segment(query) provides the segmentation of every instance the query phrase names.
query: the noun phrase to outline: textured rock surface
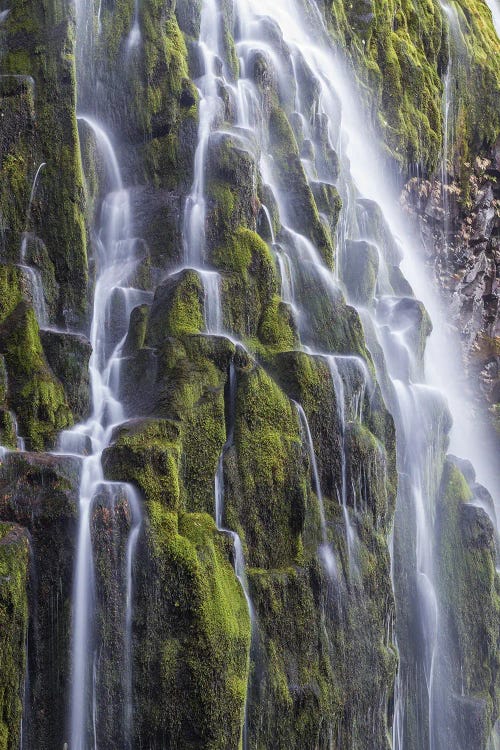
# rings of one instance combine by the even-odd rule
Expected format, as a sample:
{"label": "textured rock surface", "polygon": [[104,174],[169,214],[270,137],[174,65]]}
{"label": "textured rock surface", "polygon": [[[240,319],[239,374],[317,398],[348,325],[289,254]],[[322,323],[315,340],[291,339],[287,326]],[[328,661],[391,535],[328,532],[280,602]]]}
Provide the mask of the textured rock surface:
{"label": "textured rock surface", "polygon": [[[395,425],[388,408],[392,389],[382,355],[339,287],[318,295],[319,271],[304,261],[297,278],[296,301],[310,312],[299,324],[284,296],[277,255],[298,230],[313,244],[326,270],[337,267],[337,230],[344,214],[335,183],[341,166],[319,113],[319,87],[305,61],[294,72],[289,49],[270,20],[265,31],[289,85],[280,84],[269,58],[256,52],[249,75],[261,97],[263,125],[279,190],[289,193],[288,227],[262,175],[258,141],[234,127],[230,91],[222,91],[217,133],[208,139],[206,173],[206,257],[221,276],[222,324],[238,341],[206,333],[207,305],[201,272],[179,266],[184,257],[182,236],[185,201],[191,186],[198,125],[199,2],[146,0],[140,3],[142,49],[129,51],[127,41],[135,11],[133,1],[103,2],[91,65],[77,60],[79,100],[93,103],[112,133],[127,187],[138,261],[129,284],[144,294],[126,322],[119,387],[125,421],[115,428],[102,460],[106,480],[129,483],[138,491],[144,516],[134,563],[133,667],[134,737],[124,738],[121,719],[126,690],[122,684],[125,544],[133,519],[121,484],[114,495],[102,488],[93,499],[91,522],[95,584],[97,744],[103,748],[146,747],[150,750],[236,750],[243,747],[243,726],[248,750],[388,750],[391,746],[398,639],[419,642],[417,611],[395,609],[415,600],[415,580],[401,576],[393,591],[389,538],[394,525],[399,536],[391,564],[401,570],[415,550],[410,528],[411,507],[403,503],[394,516],[398,486]],[[76,116],[75,13],[66,2],[14,0],[0,28],[0,443],[13,450],[0,458],[0,750],[19,748],[23,694],[25,698],[23,749],[52,750],[67,742],[72,587],[78,519],[79,458],[14,450],[21,435],[29,451],[51,450],[58,432],[89,414],[87,331],[100,242],[94,230],[110,185],[95,130]],[[455,310],[471,368],[475,351],[489,402],[498,404],[498,157],[475,161],[466,176],[448,185],[451,220],[446,230],[438,182],[431,180],[442,146],[441,79],[448,58],[447,27],[437,4],[368,1],[335,4],[319,2],[333,36],[348,52],[391,161],[406,178],[419,163],[430,179],[409,181],[404,203],[418,218],[441,280],[455,295]],[[460,470],[444,461],[449,420],[442,406],[434,404],[428,425],[437,432],[436,463],[440,481],[435,549],[446,608],[445,627],[456,647],[443,669],[457,697],[445,709],[458,728],[456,748],[484,748],[498,712],[498,581],[494,567],[494,532],[486,514],[469,502],[472,496],[490,502],[465,465]],[[382,256],[386,262],[400,317],[413,329],[414,376],[418,378],[431,322],[399,270],[400,252],[375,202],[359,201],[359,224],[370,228],[370,240],[351,241],[340,268],[351,303],[371,306]],[[483,2],[459,3],[474,82],[457,130],[461,161],[494,144],[498,129],[499,56],[487,55],[494,33]],[[236,574],[233,537],[214,524],[216,474],[225,489],[222,525],[240,536],[254,618]],[[62,328],[40,329],[35,302],[19,268],[22,246],[25,262],[39,271],[48,321]],[[219,20],[229,79],[239,68],[232,33],[232,3],[223,1]],[[343,355],[342,387],[347,389],[347,416],[341,424],[338,397],[326,357],[313,351]],[[305,83],[314,144],[306,138],[293,99],[292,74]],[[117,297],[108,318],[114,344],[124,306]],[[408,718],[412,750],[424,741],[416,715]],[[335,562],[329,571],[317,551],[329,543]],[[311,430],[312,451],[297,404],[302,406]],[[43,166],[29,206],[35,170]],[[312,178],[303,164],[315,160]]]}
{"label": "textured rock surface", "polygon": [[477,157],[468,172],[465,184],[457,178],[443,185],[442,180],[424,181],[414,178],[406,186],[402,196],[403,205],[417,220],[422,234],[427,260],[443,293],[443,299],[452,323],[460,333],[464,363],[476,392],[479,410],[486,405],[489,409],[494,427],[500,434],[500,309],[499,305],[500,287],[500,197],[498,181],[500,174],[500,147],[499,142],[486,157]]}

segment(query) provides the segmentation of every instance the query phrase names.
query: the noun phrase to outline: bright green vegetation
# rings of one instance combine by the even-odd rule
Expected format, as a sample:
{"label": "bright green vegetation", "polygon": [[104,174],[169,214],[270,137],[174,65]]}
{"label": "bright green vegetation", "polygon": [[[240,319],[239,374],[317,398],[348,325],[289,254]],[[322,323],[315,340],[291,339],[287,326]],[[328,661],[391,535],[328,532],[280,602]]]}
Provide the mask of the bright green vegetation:
{"label": "bright green vegetation", "polygon": [[[383,141],[404,173],[415,163],[421,164],[426,172],[432,172],[437,165],[441,150],[443,125],[441,108],[442,86],[440,78],[447,66],[450,52],[455,54],[457,43],[450,32],[439,3],[423,0],[412,3],[401,0],[358,0],[352,3],[332,4],[329,19],[333,35],[349,51],[361,81],[366,87],[366,99],[376,106],[379,127]],[[494,30],[489,9],[481,0],[451,3],[458,11],[464,71],[460,92],[462,99],[457,131],[457,145],[462,161],[467,161],[470,148],[474,152],[486,145],[492,145],[498,134],[500,123],[498,100],[500,92],[500,46]]]}
{"label": "bright green vegetation", "polygon": [[141,738],[148,738],[149,746],[157,748],[163,740],[183,750],[197,746],[224,750],[229,747],[238,748],[243,718],[249,664],[250,624],[246,602],[229,560],[231,545],[230,538],[217,532],[212,518],[205,514],[171,512],[163,504],[152,501],[147,504],[148,519],[147,544],[142,561],[147,564],[139,582],[141,600],[138,612],[138,626],[150,635],[141,642],[138,661],[139,681],[151,689],[140,694]]}
{"label": "bright green vegetation", "polygon": [[[41,344],[38,325],[33,310],[22,298],[22,275],[16,267],[0,265],[0,353],[3,359],[8,385],[4,398],[17,417],[21,436],[26,438],[28,446],[33,449],[42,450],[53,445],[59,431],[72,424],[72,417],[62,385],[55,377],[48,365]],[[16,447],[11,434],[8,444]]]}

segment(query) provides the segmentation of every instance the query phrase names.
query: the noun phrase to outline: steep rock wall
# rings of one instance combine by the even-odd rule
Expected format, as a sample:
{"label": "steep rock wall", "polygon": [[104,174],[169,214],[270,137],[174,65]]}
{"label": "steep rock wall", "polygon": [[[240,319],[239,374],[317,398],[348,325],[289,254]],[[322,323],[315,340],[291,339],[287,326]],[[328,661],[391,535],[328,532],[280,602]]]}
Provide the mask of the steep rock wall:
{"label": "steep rock wall", "polygon": [[[223,324],[241,343],[205,334],[206,302],[200,275],[190,268],[168,276],[182,261],[182,208],[191,183],[198,119],[198,94],[192,82],[200,73],[194,43],[200,27],[195,3],[145,1],[140,8],[143,47],[126,59],[126,41],[133,18],[133,2],[104,3],[93,63],[80,80],[79,95],[86,105],[93,95],[105,122],[121,135],[116,147],[131,191],[133,220],[141,255],[133,285],[152,294],[151,302],[135,308],[127,324],[126,367],[120,386],[128,422],[117,429],[103,459],[107,479],[130,482],[140,491],[145,513],[136,562],[134,695],[137,717],[132,747],[238,749],[245,740],[251,748],[388,748],[394,711],[393,690],[397,664],[388,534],[392,528],[397,485],[394,424],[375,378],[376,365],[384,389],[384,365],[368,352],[360,317],[340,293],[332,299],[313,295],[314,279],[304,270],[298,295],[312,310],[301,340],[315,348],[363,358],[374,387],[355,385],[362,401],[343,436],[335,390],[324,357],[299,350],[299,334],[288,304],[283,303],[278,271],[267,241],[283,227],[259,171],[258,154],[242,149],[234,132],[212,135],[207,170],[207,255],[222,274]],[[5,292],[0,299],[0,393],[5,421],[0,442],[14,449],[16,434],[8,415],[13,411],[30,450],[52,447],[57,433],[89,410],[76,371],[86,368],[89,344],[69,334],[40,333],[30,294],[17,269],[23,233],[33,234],[26,259],[40,271],[51,322],[75,326],[86,319],[95,273],[93,228],[108,187],[96,136],[83,119],[76,131],[73,12],[68,7],[15,4],[0,28],[2,49],[2,110],[12,123],[2,131],[2,266]],[[7,531],[0,542],[9,572],[0,576],[7,664],[0,721],[0,748],[19,745],[22,695],[28,683],[25,747],[60,748],[67,739],[71,594],[77,520],[78,460],[33,453],[7,454],[0,467],[0,517]],[[374,10],[348,7],[341,17],[343,38],[359,45],[361,24],[367,25],[367,82],[374,89],[389,150],[406,169],[419,160],[433,168],[439,156],[441,132],[439,102],[443,28],[436,6],[427,9],[428,25],[422,38],[410,23],[416,11],[375,6]],[[466,503],[467,493],[455,477],[460,492],[443,489],[441,514],[447,535],[463,535],[464,558],[443,559],[445,574],[456,564],[463,584],[450,609],[450,625],[460,632],[459,648],[465,655],[473,638],[481,640],[489,667],[479,670],[479,654],[466,665],[473,694],[490,695],[485,713],[478,712],[480,730],[467,729],[484,744],[497,714],[494,551],[489,527],[477,542],[483,518],[458,521],[454,502]],[[311,187],[300,160],[307,148],[286,90],[280,90],[267,60],[256,55],[251,76],[262,96],[265,126],[280,186],[291,193],[294,225],[314,243],[327,266],[334,267],[340,199],[334,186],[318,178]],[[120,579],[130,515],[124,500],[95,499],[92,520],[100,662],[97,695],[102,710],[96,730],[100,747],[125,747],[111,709],[123,701],[115,621],[123,616]],[[254,615],[252,626],[243,592],[233,569],[234,552],[229,535],[214,526],[214,480],[221,455],[225,495],[223,525],[241,536]],[[294,401],[301,403],[310,426],[330,544],[336,552],[337,571],[329,575],[317,554],[323,538],[320,500],[304,427]],[[356,247],[361,283],[349,293],[361,301],[373,295],[373,278],[362,247]],[[230,3],[224,3],[221,22],[228,58],[236,70]],[[402,60],[424,76],[412,99],[404,95]],[[464,606],[473,590],[480,604],[479,633],[473,633]],[[339,503],[344,439],[348,445],[347,508]],[[26,226],[31,177],[41,160],[46,163]],[[321,160],[331,176],[338,167],[335,153],[325,148]],[[229,95],[219,128],[228,129],[232,118]],[[488,129],[471,132],[471,146],[491,136]],[[420,355],[425,342],[425,314],[421,312],[423,336],[415,345]],[[119,332],[119,303],[109,319]],[[355,550],[348,548],[351,526],[355,535]],[[124,65],[133,71],[122,86]],[[271,227],[262,206],[270,204]]]}

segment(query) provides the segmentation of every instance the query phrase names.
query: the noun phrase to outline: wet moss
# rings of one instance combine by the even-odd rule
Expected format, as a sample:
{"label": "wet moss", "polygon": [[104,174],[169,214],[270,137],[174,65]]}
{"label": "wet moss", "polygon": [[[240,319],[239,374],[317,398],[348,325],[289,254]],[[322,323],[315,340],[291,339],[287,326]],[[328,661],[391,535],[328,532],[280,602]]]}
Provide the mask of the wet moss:
{"label": "wet moss", "polygon": [[289,306],[282,302],[278,295],[274,295],[265,307],[259,324],[258,333],[259,342],[263,345],[265,355],[267,355],[272,351],[282,351],[292,349],[298,345],[298,339],[294,329],[293,317]]}
{"label": "wet moss", "polygon": [[[163,341],[156,354],[154,382],[148,382],[145,404],[147,410],[175,425],[178,432],[175,439],[176,463],[176,487],[174,508],[179,501],[181,507],[193,511],[214,512],[214,478],[218,461],[226,436],[224,392],[227,382],[229,363],[235,348],[227,339],[202,335],[186,335],[179,339],[168,338]],[[128,406],[137,388],[146,392],[146,386],[139,380],[132,379],[130,386],[133,390],[130,396],[126,390],[123,394],[124,402]],[[115,462],[115,449],[120,452],[123,441],[119,439],[105,454],[106,461]],[[174,482],[171,477],[163,477],[160,465],[154,467],[149,460],[149,469],[153,483],[156,470],[160,473],[161,482]],[[129,480],[146,487],[137,473],[143,459],[138,456],[133,476]],[[141,439],[142,443],[141,451],[147,456],[149,439],[146,433]],[[122,461],[117,459],[117,465],[112,477],[118,477]],[[159,497],[160,488],[155,483],[155,500]],[[139,421],[138,425],[140,432],[144,426]],[[142,356],[140,351],[136,356],[136,360]],[[163,491],[169,496],[167,486]],[[143,376],[149,379],[149,371]]]}
{"label": "wet moss", "polygon": [[[22,648],[26,645],[28,677],[25,684],[25,712],[23,718],[23,745],[43,750],[62,746],[66,740],[66,727],[63,719],[66,715],[70,664],[73,566],[75,541],[78,529],[78,493],[80,482],[81,461],[74,457],[24,452],[12,452],[6,455],[0,467],[0,518],[10,526],[14,524],[22,526],[21,540],[29,538],[30,564],[30,578],[26,602],[29,609],[29,634],[22,641]],[[0,661],[9,652],[4,649],[2,639],[10,632],[1,625],[0,630]],[[18,548],[22,558],[27,549],[23,542]],[[21,701],[22,690],[16,687],[16,701]],[[0,593],[3,585],[7,585],[0,572]],[[10,615],[8,623],[15,623],[14,618]],[[19,742],[11,747],[20,748]]]}
{"label": "wet moss", "polygon": [[10,315],[0,323],[0,350],[5,359],[9,376],[9,384],[8,395],[9,403],[17,416],[21,433],[31,448],[40,450],[52,446],[59,431],[73,424],[72,415],[67,403],[63,388],[47,365],[40,340],[38,325],[32,309],[24,302],[20,302]]}
{"label": "wet moss", "polygon": [[112,480],[132,482],[142,493],[148,501],[163,504],[167,509],[178,510],[180,503],[179,469],[181,454],[178,425],[167,420],[150,420],[133,422],[120,428],[116,434],[114,444],[105,450],[103,456],[103,466],[107,477]]}
{"label": "wet moss", "polygon": [[[21,243],[20,233],[25,227],[31,183],[38,165],[45,162],[30,215],[30,228],[43,242],[54,266],[59,295],[55,304],[57,321],[72,324],[81,323],[86,313],[87,277],[86,234],[84,215],[84,192],[75,113],[76,98],[73,21],[65,3],[55,4],[48,2],[41,4],[29,3],[14,4],[4,23],[4,51],[2,67],[4,73],[32,78],[36,92],[33,105],[33,127],[27,129],[18,141],[19,123],[6,147],[6,158],[16,170],[17,176],[11,175],[14,187],[15,216],[11,204],[7,212],[11,259],[16,261]],[[21,193],[21,179],[25,184]]]}
{"label": "wet moss", "polygon": [[287,220],[293,229],[305,233],[317,248],[327,265],[333,268],[333,244],[331,235],[321,221],[314,197],[305,175],[300,158],[297,143],[290,124],[284,111],[277,103],[270,109],[269,120],[269,144],[273,158],[279,188],[287,194]]}
{"label": "wet moss", "polygon": [[335,728],[339,722],[342,711],[341,685],[336,679],[329,656],[330,647],[326,630],[318,615],[318,590],[315,585],[319,583],[312,571],[290,567],[279,570],[267,571],[253,568],[248,571],[250,588],[258,626],[259,648],[256,660],[256,674],[251,688],[249,712],[250,735],[256,747],[266,747],[271,737],[273,746],[282,750],[286,748],[327,748]]}
{"label": "wet moss", "polygon": [[241,226],[255,231],[258,212],[260,204],[257,194],[258,176],[255,155],[247,149],[248,144],[233,136],[224,133],[212,135],[209,141],[208,155],[206,167],[207,203],[206,242],[208,256],[217,252],[217,248],[227,242],[228,237],[236,232]]}
{"label": "wet moss", "polygon": [[26,642],[28,626],[28,584],[29,546],[27,533],[19,527],[0,522],[0,669],[2,676],[2,687],[0,691],[0,747],[4,750],[14,750],[19,747],[22,715],[22,699],[26,665]]}
{"label": "wet moss", "polygon": [[147,555],[155,575],[152,580],[149,572],[139,580],[139,595],[146,606],[140,610],[138,626],[150,635],[143,640],[139,658],[139,679],[147,689],[140,695],[142,723],[140,737],[148,737],[148,745],[155,749],[165,745],[186,749],[198,745],[223,750],[228,747],[238,747],[240,743],[249,663],[250,629],[249,615],[243,593],[228,559],[230,544],[228,537],[217,533],[212,518],[204,514],[175,514],[167,511],[162,504],[148,503]]}
{"label": "wet moss", "polygon": [[437,531],[436,552],[438,564],[439,590],[443,603],[444,630],[441,651],[441,678],[445,684],[452,684],[457,694],[468,698],[461,701],[448,696],[445,710],[455,718],[460,736],[467,744],[478,741],[485,746],[499,711],[498,698],[500,659],[498,649],[500,601],[500,587],[495,565],[495,535],[493,525],[484,511],[470,504],[471,494],[463,475],[450,463],[446,463],[437,510]]}
{"label": "wet moss", "polygon": [[[347,51],[355,65],[357,75],[361,83],[360,94],[365,99],[367,116],[376,111],[374,119],[388,152],[404,174],[410,174],[415,164],[430,174],[437,165],[441,152],[443,122],[441,108],[442,86],[440,78],[447,67],[450,55],[456,55],[457,37],[454,29],[450,29],[449,20],[439,5],[424,0],[413,3],[401,0],[380,3],[369,0],[359,0],[353,3],[330,3],[326,14],[333,36]],[[463,70],[457,79],[464,102],[461,117],[462,122],[457,131],[457,150],[461,149],[463,158],[469,150],[493,143],[498,133],[498,109],[494,103],[497,98],[500,84],[499,55],[491,53],[498,45],[488,8],[481,2],[463,3],[452,4],[452,13],[458,10],[459,32]]]}
{"label": "wet moss", "polygon": [[84,336],[47,330],[39,332],[44,354],[52,371],[63,386],[68,405],[75,421],[80,421],[88,416],[90,407],[90,382],[88,365],[92,351],[90,343]]}
{"label": "wet moss", "polygon": [[14,420],[11,412],[3,408],[0,408],[0,445],[8,448],[15,449],[17,446],[16,433]]}
{"label": "wet moss", "polygon": [[302,446],[297,413],[290,401],[271,378],[259,367],[252,366],[247,370],[239,371],[236,399],[235,428],[235,447],[228,452],[225,469],[227,481],[225,525],[240,532],[248,548],[248,564],[253,567],[277,567],[293,563],[302,549],[301,535],[304,521],[306,497],[306,464]]}
{"label": "wet moss", "polygon": [[148,322],[146,338],[148,345],[156,345],[169,336],[178,336],[197,333],[204,329],[203,311],[204,307],[204,290],[200,277],[194,270],[184,270],[169,278],[156,288],[155,295]]}

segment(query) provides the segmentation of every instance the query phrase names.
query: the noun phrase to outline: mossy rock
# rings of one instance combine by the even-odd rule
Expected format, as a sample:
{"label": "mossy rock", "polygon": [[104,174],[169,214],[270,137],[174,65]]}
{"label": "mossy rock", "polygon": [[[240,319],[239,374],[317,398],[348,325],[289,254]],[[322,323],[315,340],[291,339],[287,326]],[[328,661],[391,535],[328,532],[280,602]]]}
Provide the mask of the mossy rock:
{"label": "mossy rock", "polygon": [[271,744],[280,750],[287,748],[301,749],[328,748],[331,734],[338,724],[342,708],[341,685],[335,678],[329,655],[330,646],[326,630],[321,624],[321,616],[318,608],[319,582],[309,570],[292,568],[270,571],[249,568],[248,577],[258,630],[258,648],[255,657],[255,671],[249,698],[249,730],[252,746],[265,747]]}
{"label": "mossy rock", "polygon": [[0,325],[0,350],[5,359],[9,376],[9,403],[17,416],[21,433],[26,439],[28,446],[37,449],[52,446],[59,431],[71,425],[73,420],[62,386],[47,365],[40,340],[38,327],[33,310],[21,301],[14,310]]}
{"label": "mossy rock", "polygon": [[239,532],[248,549],[247,563],[253,567],[277,567],[290,564],[300,556],[302,545],[301,537],[305,517],[306,495],[306,458],[301,442],[300,429],[297,412],[290,401],[263,369],[255,365],[245,370],[237,369],[234,446],[227,451],[224,470],[226,490],[224,525]]}
{"label": "mossy rock", "polygon": [[283,217],[292,229],[305,233],[318,250],[327,266],[333,267],[333,244],[330,232],[326,230],[320,218],[317,206],[305,175],[300,159],[297,144],[292,129],[284,111],[277,103],[271,110],[269,120],[269,145],[273,158],[279,188],[287,194],[287,216]]}
{"label": "mossy rock", "polygon": [[[23,718],[24,741],[27,746],[48,750],[52,747],[63,747],[66,735],[66,728],[60,718],[66,715],[69,680],[71,637],[72,586],[74,563],[74,549],[78,526],[78,502],[81,461],[74,457],[12,452],[6,455],[0,467],[0,519],[9,525],[15,524],[23,528],[22,536],[27,565],[29,539],[30,576],[24,605],[29,609],[29,633],[27,637],[25,628],[22,637],[22,673],[16,686],[16,700],[20,708],[24,679],[24,669],[29,669],[29,678],[26,682],[25,706],[27,710]],[[17,621],[10,610],[8,626],[0,628],[0,640]],[[1,645],[0,660],[10,652]],[[24,650],[28,643],[28,661],[26,665]],[[4,747],[20,747],[18,742]],[[17,735],[15,731],[11,737],[12,742]]]}
{"label": "mossy rock", "polygon": [[[493,726],[498,716],[499,661],[498,644],[499,635],[500,587],[495,565],[495,534],[493,526],[485,511],[470,504],[471,494],[463,476],[455,466],[448,462],[445,467],[437,509],[437,531],[436,548],[439,594],[443,604],[443,625],[437,685],[447,697],[443,705],[449,718],[448,726],[451,733],[442,739],[456,742],[457,747],[465,749],[472,742],[485,748]],[[443,689],[451,684],[454,689],[450,691]]]}
{"label": "mossy rock", "polygon": [[6,750],[14,750],[19,747],[21,736],[22,713],[23,709],[22,699],[26,665],[26,642],[28,626],[29,539],[27,532],[20,527],[0,522],[0,665],[2,677],[2,689],[0,693],[0,746]]}
{"label": "mossy rock", "polygon": [[68,404],[76,421],[82,420],[89,414],[90,404],[90,387],[88,365],[91,354],[91,344],[85,336],[49,330],[44,330],[39,333],[44,353],[51,369],[63,386]]}
{"label": "mossy rock", "polygon": [[193,270],[187,269],[167,278],[165,282],[157,286],[148,322],[146,338],[146,344],[150,346],[159,346],[167,337],[198,333],[204,329],[203,311],[204,307],[204,291],[202,282],[199,275]]}
{"label": "mossy rock", "polygon": [[112,446],[104,450],[102,462],[106,477],[115,481],[124,481],[132,483],[140,490],[147,501],[161,503],[171,510],[178,510],[180,501],[179,470],[181,447],[179,437],[179,428],[176,423],[168,420],[134,420],[123,425],[115,432]]}
{"label": "mossy rock", "polygon": [[[76,99],[73,21],[67,3],[41,5],[29,2],[14,4],[2,25],[4,54],[2,60],[3,73],[19,77],[20,82],[31,79],[36,95],[30,104],[28,91],[21,95],[28,109],[21,110],[16,106],[11,114],[15,123],[13,139],[6,144],[4,168],[11,164],[9,183],[13,188],[14,205],[10,203],[7,210],[8,230],[12,260],[18,260],[14,250],[21,247],[20,230],[29,230],[43,242],[55,271],[54,304],[56,320],[62,324],[81,324],[85,317],[87,305],[87,278],[86,231],[84,217],[84,192],[76,120]],[[29,195],[35,173],[42,162],[46,164],[40,173],[37,189],[28,217]],[[4,89],[7,107],[20,98],[10,96]],[[21,139],[17,137],[23,127],[23,120],[27,127]],[[25,117],[33,120],[31,125]]]}
{"label": "mossy rock", "polygon": [[17,445],[15,424],[13,416],[11,412],[5,409],[0,407],[0,445],[8,448],[15,449]]}
{"label": "mossy rock", "polygon": [[239,227],[245,227],[255,231],[257,217],[260,204],[257,195],[257,175],[256,156],[249,151],[247,142],[242,142],[241,137],[235,135],[217,134],[210,138],[206,170],[207,215],[206,231],[207,258],[211,260],[213,254],[217,255],[217,248],[224,244],[230,236],[236,232]]}
{"label": "mossy rock", "polygon": [[368,306],[372,303],[376,288],[379,263],[378,249],[373,245],[364,241],[347,241],[342,259],[341,270],[342,278],[347,290],[349,300],[358,305]]}
{"label": "mossy rock", "polygon": [[222,280],[224,325],[230,331],[237,334],[247,341],[250,347],[264,356],[273,351],[290,349],[297,345],[297,336],[293,319],[288,306],[284,305],[277,294],[278,288],[275,264],[268,245],[252,230],[240,226],[234,234],[228,236],[227,240],[212,252],[212,263],[225,272]]}
{"label": "mossy rock", "polygon": [[[148,415],[153,414],[176,425],[179,432],[174,445],[167,448],[175,451],[176,460],[174,468],[176,489],[174,507],[180,498],[182,508],[197,511],[213,512],[214,502],[213,496],[214,478],[218,461],[226,436],[225,411],[225,390],[228,380],[229,364],[234,352],[234,345],[225,338],[200,335],[185,335],[181,339],[167,338],[155,354],[155,368],[152,381],[148,379],[150,374],[147,363],[140,379],[136,381],[133,376],[138,360],[146,364],[148,359],[142,359],[142,353],[149,350],[140,350],[131,360],[132,366],[126,369],[133,375],[129,383],[124,377],[122,384],[122,395],[127,409],[141,404],[133,400],[135,389],[150,389],[151,399],[147,399]],[[149,493],[138,474],[148,450],[149,438],[145,434],[132,477],[125,467],[126,477],[140,486],[149,498]],[[143,470],[151,474],[151,480],[156,488],[157,482],[170,484],[174,481],[170,472],[167,479],[158,467],[159,479],[149,459]],[[105,463],[123,446],[120,440],[105,453]],[[168,488],[157,487],[154,492],[154,500],[163,492],[170,498]],[[110,477],[119,478],[121,460]]]}
{"label": "mossy rock", "polygon": [[143,563],[138,569],[136,630],[140,642],[135,673],[138,702],[137,736],[155,750],[168,746],[185,750],[197,746],[221,750],[240,746],[249,666],[250,624],[247,605],[241,587],[229,562],[232,544],[228,536],[217,532],[212,518],[204,514],[174,514],[158,503],[150,502],[147,507],[147,524],[146,539],[140,554]]}

